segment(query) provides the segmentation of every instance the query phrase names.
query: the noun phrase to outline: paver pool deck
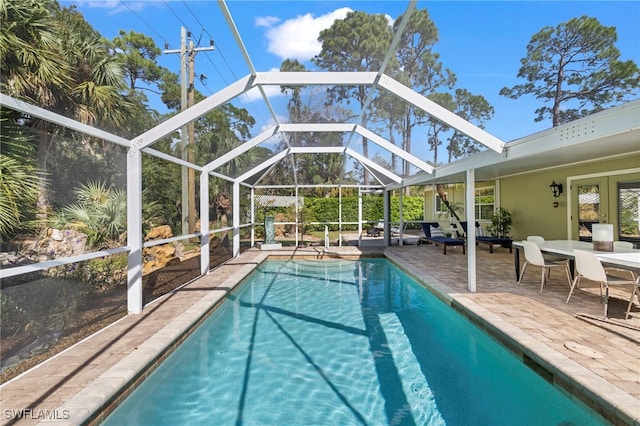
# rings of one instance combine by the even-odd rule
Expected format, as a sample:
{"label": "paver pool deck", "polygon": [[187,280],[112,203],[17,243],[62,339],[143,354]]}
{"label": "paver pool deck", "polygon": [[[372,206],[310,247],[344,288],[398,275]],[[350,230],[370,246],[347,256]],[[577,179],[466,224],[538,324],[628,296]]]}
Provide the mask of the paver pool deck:
{"label": "paver pool deck", "polygon": [[[475,293],[467,292],[467,259],[460,249],[452,248],[444,256],[440,247],[405,245],[388,247],[332,247],[327,254],[321,248],[287,249],[271,252],[252,249],[202,277],[147,306],[142,314],[126,317],[0,387],[1,424],[79,424],[100,421],[102,417],[93,414],[123,398],[120,390],[128,383],[143,379],[148,373],[144,368],[163,359],[162,351],[173,342],[183,340],[191,326],[223,299],[228,292],[270,255],[281,257],[305,256],[318,258],[384,255],[407,272],[433,288],[434,293],[486,330],[554,384],[593,407],[614,424],[640,425],[640,309],[636,300],[632,309],[632,318],[624,320],[629,292],[613,291],[608,321],[603,321],[598,286],[584,281],[567,305],[568,284],[562,272],[553,272],[543,294],[539,295],[540,271],[532,267],[519,287],[515,284],[513,255],[504,249],[496,249],[493,254],[481,246],[477,248],[477,288]],[[19,420],[13,415],[21,410],[30,410]]]}

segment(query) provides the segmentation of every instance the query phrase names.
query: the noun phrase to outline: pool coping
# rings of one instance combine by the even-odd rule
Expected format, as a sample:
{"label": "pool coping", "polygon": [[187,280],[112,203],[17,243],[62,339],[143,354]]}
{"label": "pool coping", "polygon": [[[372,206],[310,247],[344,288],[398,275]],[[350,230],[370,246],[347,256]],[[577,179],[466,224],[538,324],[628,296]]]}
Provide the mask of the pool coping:
{"label": "pool coping", "polygon": [[[410,275],[445,303],[478,326],[570,397],[585,404],[614,424],[639,425],[637,400],[630,395],[559,352],[507,322],[458,291],[452,289],[435,277],[424,271],[405,263],[402,258],[389,251],[379,254]],[[43,425],[53,424],[60,425],[98,424],[186,338],[194,331],[237,286],[261,264],[268,259],[299,257],[317,258],[332,257],[350,258],[371,257],[377,254],[329,253],[265,252],[258,254],[238,271],[226,278],[220,286],[222,291],[212,291],[188,308],[130,353],[57,408],[58,412],[70,413],[68,419],[46,420],[37,423]]]}

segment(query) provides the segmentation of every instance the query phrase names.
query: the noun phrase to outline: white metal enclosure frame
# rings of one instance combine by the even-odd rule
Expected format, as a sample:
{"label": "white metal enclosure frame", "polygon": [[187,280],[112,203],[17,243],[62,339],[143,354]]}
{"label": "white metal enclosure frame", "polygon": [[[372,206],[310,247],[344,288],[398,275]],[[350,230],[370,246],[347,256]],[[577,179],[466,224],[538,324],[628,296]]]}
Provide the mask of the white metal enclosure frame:
{"label": "white metal enclosure frame", "polygon": [[[142,312],[142,252],[144,245],[142,231],[142,153],[151,155],[200,172],[200,232],[183,238],[201,236],[201,271],[203,275],[209,272],[209,240],[212,231],[209,224],[209,176],[215,176],[232,183],[233,217],[233,256],[239,255],[240,239],[239,195],[241,185],[251,189],[251,211],[253,223],[253,193],[258,184],[277,162],[285,160],[295,161],[295,154],[339,153],[361,164],[378,182],[373,185],[362,185],[362,189],[374,186],[384,191],[384,220],[388,225],[390,218],[390,191],[407,186],[443,182],[466,182],[467,220],[473,223],[475,179],[484,179],[485,175],[500,176],[499,168],[513,164],[520,170],[533,170],[549,154],[559,158],[557,151],[571,149],[574,159],[579,145],[599,152],[595,142],[615,138],[606,148],[613,154],[638,151],[640,100],[617,108],[613,113],[605,111],[590,119],[597,131],[588,135],[568,136],[572,127],[582,125],[582,121],[545,132],[539,138],[535,136],[508,145],[482,129],[466,121],[387,75],[384,71],[397,46],[400,35],[415,7],[415,0],[410,2],[380,70],[371,72],[256,72],[224,1],[218,1],[251,73],[136,137],[128,140],[43,109],[0,94],[0,105],[123,146],[127,148],[127,246],[115,250],[128,250],[128,312],[134,314]],[[369,89],[366,104],[370,102],[375,90],[384,90],[489,148],[471,157],[443,166],[433,165],[397,146],[367,127],[361,115],[355,123],[280,123],[264,88],[268,86],[303,86],[307,85],[362,86]],[[273,117],[275,125],[204,165],[197,165],[153,149],[153,144],[194,120],[253,89],[259,90]],[[308,131],[349,133],[351,138],[358,135],[416,167],[420,171],[412,176],[403,176],[383,167],[347,144],[342,146],[288,146],[267,160],[235,177],[227,176],[215,170],[274,136]],[[469,291],[475,291],[475,234],[472,226],[468,238]],[[52,267],[48,262],[23,268],[0,269],[0,278]],[[56,265],[76,262],[76,258],[56,259]],[[80,260],[102,257],[105,253],[89,253]],[[294,188],[305,186],[294,173]],[[390,233],[385,231],[385,243],[390,244]],[[536,159],[527,164],[522,161]]]}

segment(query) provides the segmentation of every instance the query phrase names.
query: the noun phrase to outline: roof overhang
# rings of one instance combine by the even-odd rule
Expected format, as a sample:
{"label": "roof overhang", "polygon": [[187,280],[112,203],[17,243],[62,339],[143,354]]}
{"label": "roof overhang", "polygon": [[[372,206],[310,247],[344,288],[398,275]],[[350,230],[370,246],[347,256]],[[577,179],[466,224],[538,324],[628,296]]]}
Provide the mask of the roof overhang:
{"label": "roof overhang", "polygon": [[433,174],[419,173],[404,181],[405,185],[415,185],[464,182],[467,170],[474,169],[476,181],[488,180],[573,164],[598,161],[603,159],[640,154],[640,99],[608,109],[584,118],[519,139],[507,144],[503,153],[488,151],[481,152],[469,157],[436,168]]}

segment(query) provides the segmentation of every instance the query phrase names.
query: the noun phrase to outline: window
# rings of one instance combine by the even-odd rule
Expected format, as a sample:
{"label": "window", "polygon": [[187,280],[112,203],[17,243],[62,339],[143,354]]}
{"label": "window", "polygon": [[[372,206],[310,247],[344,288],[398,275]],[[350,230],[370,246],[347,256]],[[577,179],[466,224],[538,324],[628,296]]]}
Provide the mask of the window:
{"label": "window", "polygon": [[495,186],[488,187],[476,188],[475,193],[475,216],[477,220],[489,220],[494,213],[495,207]]}
{"label": "window", "polygon": [[592,241],[592,225],[600,222],[601,201],[600,184],[598,183],[577,184],[578,198],[579,235],[580,241]]}
{"label": "window", "polygon": [[437,192],[433,195],[435,195],[435,200],[436,206],[435,211],[436,209],[436,214],[440,214],[444,213],[448,211],[447,208]]}
{"label": "window", "polygon": [[618,239],[635,242],[640,242],[640,217],[639,213],[640,207],[640,182],[622,182],[618,184],[618,194],[617,198],[618,206],[618,214],[619,232]]}

